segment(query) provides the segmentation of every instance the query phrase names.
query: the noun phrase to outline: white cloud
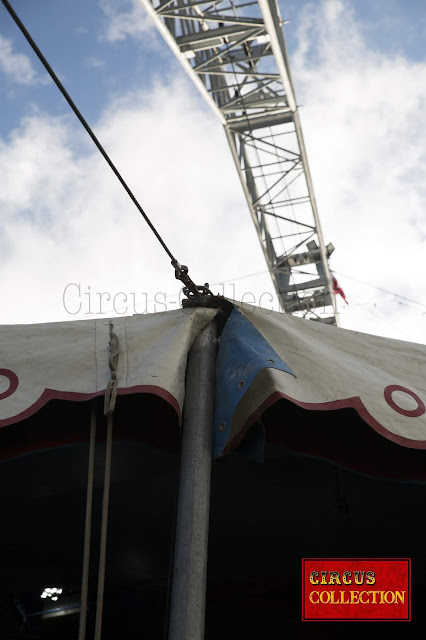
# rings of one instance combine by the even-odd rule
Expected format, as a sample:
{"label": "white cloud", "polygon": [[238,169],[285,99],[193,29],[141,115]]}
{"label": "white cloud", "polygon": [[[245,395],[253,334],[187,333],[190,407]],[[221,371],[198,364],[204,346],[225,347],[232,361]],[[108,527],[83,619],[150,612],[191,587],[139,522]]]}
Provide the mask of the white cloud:
{"label": "white cloud", "polygon": [[[426,283],[423,276],[424,269],[426,205],[426,62],[413,62],[400,55],[379,53],[368,49],[350,5],[340,0],[330,1],[306,6],[299,27],[299,46],[292,60],[297,96],[303,107],[301,115],[315,187],[327,243],[330,239],[337,246],[331,265],[338,271],[426,304]],[[339,280],[354,306],[342,310],[343,326],[377,332],[402,338],[412,336],[413,340],[426,341],[425,307],[395,303],[392,297],[367,288],[341,276]]]}
{"label": "white cloud", "polygon": [[[81,283],[83,307],[81,318],[88,309],[84,295],[91,292],[138,293],[138,302],[144,302],[144,292],[151,301],[157,292],[174,292],[175,309],[180,286],[175,279],[169,259],[97,151],[87,144],[85,154],[80,153],[86,139],[68,120],[53,120],[37,114],[26,119],[19,130],[0,147],[0,197],[0,206],[4,213],[3,258],[0,264],[0,278],[3,295],[9,305],[2,305],[0,322],[29,322],[69,318],[62,308],[62,293],[69,282]],[[121,99],[108,110],[95,128],[96,133],[178,260],[189,265],[191,276],[201,284],[265,269],[261,251],[242,196],[236,172],[220,125],[195,97],[190,97],[186,80],[167,86],[158,85],[149,97],[136,93]],[[256,279],[255,288],[272,290],[265,274]]]}
{"label": "white cloud", "polygon": [[96,69],[104,67],[105,63],[105,61],[98,57],[93,56],[85,59],[84,62],[86,66]]}
{"label": "white cloud", "polygon": [[21,53],[17,53],[13,51],[12,42],[0,34],[0,70],[5,74],[13,81],[19,84],[29,85],[34,84],[38,81],[36,73],[30,60],[27,56]]}
{"label": "white cloud", "polygon": [[154,31],[154,27],[150,18],[148,17],[139,0],[122,0],[118,3],[117,0],[100,0],[100,6],[105,15],[106,19],[105,30],[103,36],[107,41],[112,42],[122,41],[129,37],[134,37],[139,38],[146,35],[149,31]]}

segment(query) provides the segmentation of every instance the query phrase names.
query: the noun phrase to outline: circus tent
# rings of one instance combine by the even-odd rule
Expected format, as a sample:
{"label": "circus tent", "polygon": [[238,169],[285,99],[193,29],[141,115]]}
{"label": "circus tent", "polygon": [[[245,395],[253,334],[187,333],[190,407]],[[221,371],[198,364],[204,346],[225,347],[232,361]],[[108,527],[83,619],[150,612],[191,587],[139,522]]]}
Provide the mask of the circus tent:
{"label": "circus tent", "polygon": [[[175,504],[182,420],[186,410],[187,360],[195,341],[212,325],[216,326],[214,383],[211,387],[212,418],[212,473],[207,594],[206,634],[217,634],[220,615],[230,614],[229,637],[243,627],[246,638],[275,625],[286,615],[291,626],[300,623],[292,612],[299,597],[299,562],[301,557],[416,556],[418,589],[424,591],[424,566],[426,413],[425,346],[345,330],[229,301],[219,309],[187,308],[161,314],[34,325],[0,327],[0,475],[6,490],[1,498],[4,521],[0,543],[5,550],[0,581],[2,618],[44,637],[46,625],[59,630],[63,638],[75,637],[80,610],[82,564],[87,526],[87,463],[93,443],[93,491],[91,564],[88,576],[88,634],[95,623],[97,570],[101,554],[98,543],[102,524],[105,453],[108,432],[104,414],[113,413],[114,423],[106,569],[103,638],[114,637],[118,620],[129,633],[143,622],[150,638],[160,637],[169,607]],[[62,589],[54,602],[46,588]],[[97,423],[96,439],[90,443],[94,416]]]}

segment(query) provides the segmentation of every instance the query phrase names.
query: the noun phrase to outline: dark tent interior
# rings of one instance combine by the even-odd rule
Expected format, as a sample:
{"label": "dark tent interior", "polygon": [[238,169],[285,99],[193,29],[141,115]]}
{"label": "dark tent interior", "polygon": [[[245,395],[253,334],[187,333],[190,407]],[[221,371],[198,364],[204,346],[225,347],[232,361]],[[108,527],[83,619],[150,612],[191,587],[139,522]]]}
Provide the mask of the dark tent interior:
{"label": "dark tent interior", "polygon": [[[205,639],[335,637],[391,633],[388,622],[301,622],[301,558],[370,558],[412,557],[412,621],[404,624],[402,631],[409,638],[423,635],[423,600],[426,595],[426,516],[425,451],[403,448],[379,436],[350,409],[331,411],[307,411],[283,400],[270,407],[247,434],[238,451],[212,463],[206,626]],[[1,525],[0,532],[0,639],[77,639],[82,571],[89,444],[90,402],[51,401],[32,417],[0,430]],[[130,395],[119,398],[115,413],[102,638],[111,639],[120,636],[159,639],[167,637],[167,618],[179,465],[179,426],[175,412],[165,401],[151,395]],[[93,638],[105,453],[105,422],[99,397],[91,545],[87,639]],[[244,451],[250,451],[250,439],[264,431],[266,438],[264,463],[253,461]],[[55,600],[44,592],[48,588],[62,589]]]}

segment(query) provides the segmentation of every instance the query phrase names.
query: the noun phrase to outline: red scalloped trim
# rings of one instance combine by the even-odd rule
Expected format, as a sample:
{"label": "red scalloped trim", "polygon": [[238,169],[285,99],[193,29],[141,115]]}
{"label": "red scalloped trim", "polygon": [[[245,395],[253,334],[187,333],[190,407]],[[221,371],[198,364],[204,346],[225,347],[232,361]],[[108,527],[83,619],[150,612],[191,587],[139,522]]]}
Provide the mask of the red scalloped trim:
{"label": "red scalloped trim", "polygon": [[259,419],[263,412],[280,399],[285,399],[307,410],[316,410],[325,411],[346,408],[354,408],[362,419],[378,433],[388,439],[404,447],[416,449],[426,449],[426,440],[412,440],[395,434],[391,432],[374,419],[368,411],[359,396],[329,402],[319,403],[309,403],[298,401],[287,395],[281,392],[276,391],[267,398],[257,410],[248,417],[239,433],[227,444],[223,451],[222,455],[226,455],[239,444],[252,424]]}
{"label": "red scalloped trim", "polygon": [[[73,392],[64,392],[51,389],[45,389],[39,399],[29,407],[19,414],[9,418],[4,419],[0,419],[0,428],[19,422],[29,417],[38,411],[49,401],[53,399],[75,401],[86,401],[104,394],[104,390],[89,394]],[[152,385],[139,385],[132,387],[118,389],[118,395],[125,395],[135,393],[149,393],[160,397],[172,406],[181,422],[181,411],[178,403],[175,397],[166,390],[160,387]]]}

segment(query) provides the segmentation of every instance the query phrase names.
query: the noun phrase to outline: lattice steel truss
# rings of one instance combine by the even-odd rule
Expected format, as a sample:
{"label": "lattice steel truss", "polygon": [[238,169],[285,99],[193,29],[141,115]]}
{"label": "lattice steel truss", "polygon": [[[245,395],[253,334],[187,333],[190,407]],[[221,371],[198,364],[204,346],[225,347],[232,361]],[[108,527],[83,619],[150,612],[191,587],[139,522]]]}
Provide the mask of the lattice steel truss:
{"label": "lattice steel truss", "polygon": [[320,225],[292,81],[279,10],[275,0],[222,0],[215,2],[179,0],[141,0],[167,42],[223,124],[249,207],[281,306],[286,312],[337,325],[336,303],[327,259],[335,247],[331,244],[325,246]]}

